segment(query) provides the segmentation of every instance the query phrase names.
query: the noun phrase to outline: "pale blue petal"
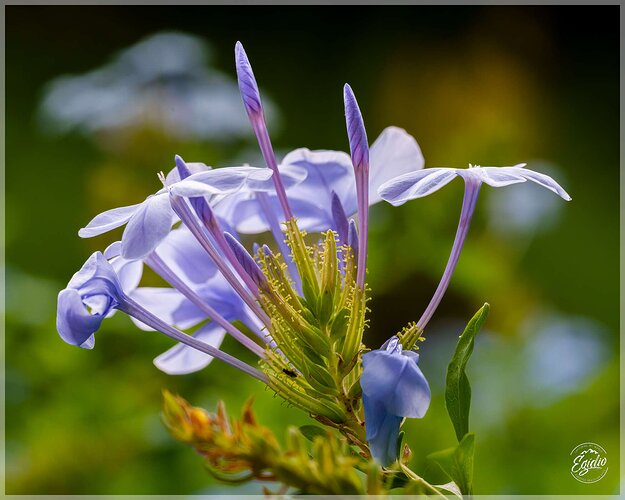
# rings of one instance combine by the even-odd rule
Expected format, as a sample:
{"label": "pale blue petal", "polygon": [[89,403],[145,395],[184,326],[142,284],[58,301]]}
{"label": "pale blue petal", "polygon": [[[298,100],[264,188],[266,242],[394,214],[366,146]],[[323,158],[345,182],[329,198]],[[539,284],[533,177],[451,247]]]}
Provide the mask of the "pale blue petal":
{"label": "pale blue petal", "polygon": [[283,186],[288,189],[302,182],[307,178],[308,174],[308,170],[304,167],[299,166],[295,164],[287,164],[283,163],[278,166]]}
{"label": "pale blue petal", "polygon": [[208,283],[197,289],[197,293],[204,301],[210,305],[222,315],[227,318],[232,318],[239,317],[244,307],[244,302],[223,276],[219,273],[214,276]]}
{"label": "pale blue petal", "polygon": [[288,154],[283,160],[283,164],[299,166],[305,169],[308,174],[306,180],[296,185],[287,192],[293,211],[302,229],[309,231],[321,231],[332,227],[332,192],[334,191],[339,198],[347,215],[353,215],[357,210],[356,195],[354,173],[350,157],[346,153],[338,151],[311,151],[305,148],[300,148]]}
{"label": "pale blue petal", "polygon": [[420,418],[424,416],[429,406],[431,395],[428,383],[417,364],[418,358],[398,353],[392,354],[381,349],[364,354],[362,358],[363,372],[361,379],[361,385],[363,392],[368,396],[384,403],[386,410],[393,415],[412,418]]}
{"label": "pale blue petal", "polygon": [[216,266],[213,261],[189,230],[184,225],[179,228],[172,230],[156,249],[156,253],[175,274],[188,284],[200,284],[205,283],[216,274],[217,270]]}
{"label": "pale blue petal", "polygon": [[116,241],[112,243],[104,250],[103,255],[106,259],[110,261],[112,259],[121,255],[121,241]]}
{"label": "pale blue petal", "polygon": [[[196,325],[206,318],[206,314],[198,308],[179,292],[172,288],[148,287],[141,287],[133,291],[129,296],[146,309],[165,322],[178,328],[183,330]],[[140,328],[148,331],[153,329],[137,320],[133,319],[133,322]]]}
{"label": "pale blue petal", "polygon": [[164,193],[148,197],[128,222],[122,237],[122,256],[128,260],[141,259],[149,255],[170,232],[174,213],[171,207],[168,194]]}
{"label": "pale blue petal", "polygon": [[464,171],[467,174],[475,173],[482,182],[494,187],[502,187],[518,183],[526,182],[526,180],[522,175],[523,170],[513,167],[475,167],[477,168],[468,169]]}
{"label": "pale blue petal", "polygon": [[[155,357],[154,363],[157,368],[170,375],[182,375],[192,373],[207,367],[214,358],[213,357],[188,346],[183,344],[178,344],[156,358]],[[225,330],[215,323],[211,322],[201,328],[193,335],[196,339],[214,347],[219,348],[226,334]]]}
{"label": "pale blue petal", "polygon": [[102,213],[93,218],[85,227],[79,230],[78,235],[83,238],[90,238],[107,232],[123,225],[130,219],[142,204],[137,204],[135,205],[121,207],[109,210]]}
{"label": "pale blue petal", "polygon": [[98,329],[104,318],[104,315],[93,315],[89,313],[83,303],[79,292],[74,289],[63,289],[58,296],[56,326],[61,338],[67,343],[85,348],[91,349],[94,344],[94,334]]}
{"label": "pale blue petal", "polygon": [[263,168],[240,166],[242,167],[227,167],[194,174],[181,181],[174,184],[170,188],[173,193],[180,196],[190,197],[209,196],[235,192],[241,189],[247,189],[257,191],[270,191],[275,188],[271,178],[273,173],[269,168]]}
{"label": "pale blue petal", "polygon": [[548,189],[557,194],[562,198],[567,201],[571,201],[570,195],[553,179],[549,176],[531,170],[523,169],[518,172],[528,180],[540,185]]}
{"label": "pale blue petal", "polygon": [[72,288],[80,291],[82,296],[89,295],[107,295],[113,297],[116,301],[120,297],[122,293],[118,278],[113,268],[105,258],[101,252],[94,252],[83,265],[81,269],[74,274],[68,283],[67,288]]}
{"label": "pale blue petal", "polygon": [[[262,208],[258,202],[254,193],[244,192],[237,192],[222,198],[214,203],[214,211],[219,217],[228,222],[229,225],[235,228],[237,232],[244,234],[256,234],[264,232],[268,230],[269,226]],[[272,207],[280,209],[277,198],[273,197],[269,197],[269,201]]]}
{"label": "pale blue petal", "polygon": [[370,184],[369,203],[374,204],[382,200],[377,191],[382,184],[401,175],[423,169],[424,165],[424,159],[421,151],[415,139],[403,129],[396,127],[386,127],[370,147]]}
{"label": "pale blue petal", "polygon": [[116,241],[107,247],[103,253],[104,257],[108,260],[118,277],[122,290],[127,294],[139,286],[143,272],[143,261],[139,260],[127,260],[121,257],[121,241]]}
{"label": "pale blue petal", "polygon": [[366,434],[369,447],[374,459],[379,462],[382,466],[387,466],[397,460],[399,454],[398,445],[398,441],[400,428],[403,418],[389,413],[382,402],[367,396],[363,393],[363,405],[364,409]]}
{"label": "pale blue petal", "polygon": [[441,168],[431,168],[420,170],[399,176],[381,185],[378,191],[379,196],[396,207],[410,200],[417,198],[426,196],[436,191],[453,180],[458,175],[455,169]]}

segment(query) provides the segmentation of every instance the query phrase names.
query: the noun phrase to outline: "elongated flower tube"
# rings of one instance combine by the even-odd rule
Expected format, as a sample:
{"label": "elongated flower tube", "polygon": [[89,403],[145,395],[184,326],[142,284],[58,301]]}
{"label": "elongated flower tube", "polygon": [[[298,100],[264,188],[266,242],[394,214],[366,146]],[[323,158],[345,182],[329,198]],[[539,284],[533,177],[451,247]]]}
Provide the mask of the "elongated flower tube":
{"label": "elongated flower tube", "polygon": [[268,325],[270,321],[268,317],[256,302],[256,298],[245,288],[231,269],[213,244],[206,229],[200,222],[196,215],[191,209],[185,199],[176,195],[171,190],[170,195],[172,208],[206,251],[222,274],[233,288],[265,324]]}
{"label": "elongated flower tube", "polygon": [[344,90],[344,99],[347,129],[352,161],[356,182],[356,189],[358,205],[359,229],[359,249],[357,265],[357,283],[359,287],[364,288],[366,273],[368,229],[369,185],[369,150],[367,137],[361,113],[351,87],[345,83]]}
{"label": "elongated flower tube", "polygon": [[451,280],[452,275],[457,263],[466,237],[482,183],[495,187],[501,187],[523,182],[530,181],[548,189],[555,193],[565,200],[570,201],[571,197],[557,182],[547,175],[524,168],[525,164],[520,164],[509,167],[484,167],[469,165],[469,169],[445,168],[431,168],[402,175],[381,185],[378,191],[381,197],[393,205],[398,206],[410,200],[426,196],[436,191],[453,180],[457,176],[462,178],[465,182],[465,190],[458,228],[449,258],[441,280],[429,304],[416,325],[423,331],[439,304]]}
{"label": "elongated flower tube", "polygon": [[[257,285],[242,266],[236,257],[231,247],[224,237],[224,231],[218,217],[213,211],[209,204],[203,196],[189,197],[189,202],[193,206],[196,213],[214,239],[216,243],[240,277],[256,297],[258,294]],[[183,159],[176,154],[175,161],[182,180],[188,178],[191,174]],[[253,189],[253,183],[249,186]]]}
{"label": "elongated flower tube", "polygon": [[266,383],[266,376],[256,369],[227,354],[180,331],[166,323],[125,294],[115,271],[101,252],[95,252],[73,277],[66,288],[59,293],[57,313],[57,329],[62,339],[70,344],[91,349],[95,344],[94,335],[107,315],[115,309],[120,310],[173,339],[186,344],[204,353],[219,359]]}
{"label": "elongated flower tube", "polygon": [[431,397],[430,386],[418,366],[419,355],[415,352],[403,349],[398,337],[392,337],[381,349],[368,352],[362,356],[363,370],[360,383],[362,389],[365,418],[366,435],[372,455],[381,465],[386,466],[397,460],[399,454],[398,441],[400,426],[404,417],[413,418],[422,418],[427,411]]}

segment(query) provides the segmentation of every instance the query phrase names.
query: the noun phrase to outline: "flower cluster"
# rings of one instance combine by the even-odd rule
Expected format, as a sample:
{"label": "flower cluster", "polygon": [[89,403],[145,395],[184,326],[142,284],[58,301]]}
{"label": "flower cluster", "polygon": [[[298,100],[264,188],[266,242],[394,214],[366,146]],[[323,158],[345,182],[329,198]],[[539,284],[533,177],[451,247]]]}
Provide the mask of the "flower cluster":
{"label": "flower cluster", "polygon": [[[482,183],[497,187],[531,180],[570,201],[568,194],[551,178],[518,165],[512,167],[426,168],[417,142],[401,128],[389,127],[369,146],[362,115],[350,85],[343,87],[349,155],[338,151],[312,151],[303,148],[290,152],[279,162],[274,153],[256,80],[242,44],[236,43],[235,58],[239,87],[244,105],[264,159],[266,167],[241,166],[213,169],[201,163],[187,163],[177,155],[174,168],[166,175],[158,174],[163,187],[139,204],[105,211],[78,232],[81,237],[92,237],[125,225],[121,240],[92,255],[58,296],[57,328],[64,341],[85,348],[94,348],[94,335],[105,318],[119,309],[130,316],[140,329],[160,331],[178,343],[153,361],[158,368],[173,375],[201,370],[216,358],[258,379],[290,403],[308,412],[315,420],[339,430],[363,457],[372,457],[383,466],[391,466],[401,455],[399,433],[403,418],[423,418],[430,403],[430,388],[418,365],[417,343],[448,287],[466,237]],[[440,283],[422,317],[374,351],[363,346],[367,307],[366,274],[369,206],[384,199],[395,206],[434,192],[458,176],[465,181],[465,193],[456,237]],[[257,366],[250,365],[223,351],[220,344],[228,333],[258,358]],[[242,243],[241,235],[271,231],[276,246],[254,245],[251,253]],[[151,288],[139,286],[144,265],[163,278],[171,287]],[[244,332],[234,321],[247,326]]]}

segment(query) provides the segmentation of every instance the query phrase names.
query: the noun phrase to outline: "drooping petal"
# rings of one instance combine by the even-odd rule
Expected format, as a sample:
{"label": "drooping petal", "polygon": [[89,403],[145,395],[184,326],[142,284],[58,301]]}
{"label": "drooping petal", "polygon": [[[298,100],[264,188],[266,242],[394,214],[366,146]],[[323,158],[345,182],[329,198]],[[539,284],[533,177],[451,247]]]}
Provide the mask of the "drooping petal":
{"label": "drooping petal", "polygon": [[379,187],[386,182],[401,175],[423,169],[424,165],[424,159],[421,151],[415,139],[403,129],[393,126],[385,128],[372,145],[370,149],[370,204],[378,203],[382,199],[378,193]]}
{"label": "drooping petal", "polygon": [[548,189],[557,194],[562,198],[567,201],[571,201],[572,198],[570,196],[555,180],[545,174],[540,173],[527,169],[523,169],[519,170],[519,174],[528,180],[540,185]]}
{"label": "drooping petal", "polygon": [[[154,363],[157,368],[166,373],[172,375],[182,375],[192,373],[207,367],[214,358],[209,355],[183,344],[178,344],[154,359]],[[225,330],[215,323],[211,322],[198,330],[193,336],[197,339],[215,348],[219,348],[226,334]]]}
{"label": "drooping petal", "polygon": [[141,259],[145,257],[158,246],[161,241],[169,234],[174,216],[167,193],[163,193],[148,197],[128,222],[122,237],[122,256],[128,260]]}
{"label": "drooping petal", "polygon": [[363,370],[361,381],[362,392],[370,397],[383,402],[387,411],[396,416],[412,418],[420,418],[424,416],[429,406],[431,395],[428,383],[418,366],[418,355],[411,353],[391,353],[385,350],[377,350],[366,353],[362,358]]}
{"label": "drooping petal", "polygon": [[134,205],[116,208],[101,213],[95,217],[83,228],[79,230],[78,235],[82,238],[90,238],[107,232],[123,225],[130,219],[139,208],[141,204],[136,204]]}
{"label": "drooping petal", "polygon": [[436,191],[453,180],[458,175],[455,169],[441,168],[429,168],[401,175],[382,184],[378,190],[380,197],[395,206],[398,206],[410,200],[417,198],[426,196]]}
{"label": "drooping petal", "polygon": [[74,289],[64,289],[58,294],[56,324],[57,330],[63,340],[67,343],[89,349],[93,348],[94,344],[94,334],[99,328],[104,318],[104,315],[93,315],[88,312],[82,300],[79,292]]}
{"label": "drooping petal", "polygon": [[397,460],[399,452],[398,447],[398,442],[400,427],[403,418],[392,414],[387,411],[383,402],[370,397],[363,393],[362,397],[365,417],[366,435],[368,444],[374,459],[384,466],[387,466]]}

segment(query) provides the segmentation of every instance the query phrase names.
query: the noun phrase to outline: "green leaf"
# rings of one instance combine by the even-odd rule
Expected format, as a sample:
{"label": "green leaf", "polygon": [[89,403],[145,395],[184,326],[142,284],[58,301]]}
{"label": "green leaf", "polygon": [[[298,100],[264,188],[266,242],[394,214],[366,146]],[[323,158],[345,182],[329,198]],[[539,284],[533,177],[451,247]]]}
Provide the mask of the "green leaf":
{"label": "green leaf", "polygon": [[458,487],[462,493],[468,495],[472,494],[472,487],[475,441],[473,433],[467,433],[456,448],[451,448],[428,455],[428,458],[437,464],[442,470]]}
{"label": "green leaf", "polygon": [[488,315],[490,307],[486,302],[483,307],[471,319],[458,341],[455,352],[449,365],[447,371],[445,398],[447,410],[455,430],[459,443],[469,431],[469,414],[471,398],[471,388],[465,370],[468,361],[473,351],[475,336],[482,326]]}
{"label": "green leaf", "polygon": [[306,425],[299,427],[299,431],[311,442],[318,436],[323,436],[323,437],[327,436],[327,432],[323,428],[313,425]]}

